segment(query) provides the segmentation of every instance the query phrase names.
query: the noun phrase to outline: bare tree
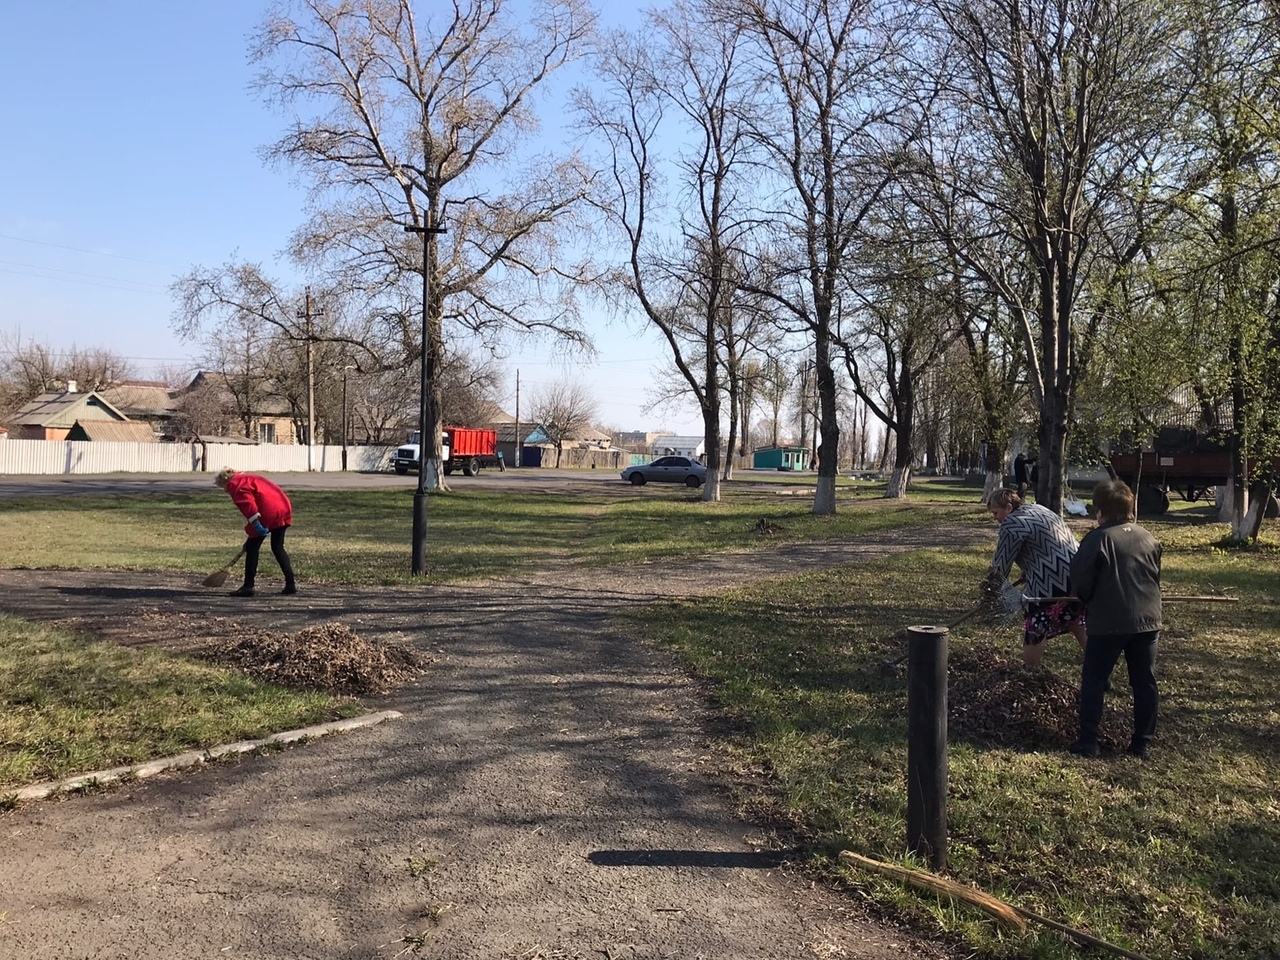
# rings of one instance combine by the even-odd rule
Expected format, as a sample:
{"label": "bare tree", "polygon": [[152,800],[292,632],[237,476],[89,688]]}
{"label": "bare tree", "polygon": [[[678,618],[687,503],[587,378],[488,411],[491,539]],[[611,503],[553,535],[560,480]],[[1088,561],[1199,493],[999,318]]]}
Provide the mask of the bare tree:
{"label": "bare tree", "polygon": [[560,466],[565,443],[581,438],[582,434],[598,419],[598,407],[596,399],[580,384],[560,381],[549,385],[535,393],[529,405],[529,420],[539,425],[550,442],[556,445],[556,467]]}
{"label": "bare tree", "polygon": [[780,361],[775,354],[766,359],[762,373],[760,392],[763,401],[768,407],[770,414],[769,445],[779,447],[782,410],[791,387],[792,379],[788,366]]}
{"label": "bare tree", "polygon": [[[580,90],[576,100],[589,128],[603,135],[610,148],[609,166],[614,190],[603,206],[606,217],[625,239],[627,266],[614,277],[666,339],[673,363],[701,410],[708,470],[702,496],[707,502],[720,500],[723,336],[733,330],[740,259],[733,253],[748,224],[737,202],[739,172],[748,144],[742,104],[751,94],[744,88],[739,65],[740,28],[708,15],[705,7],[679,1],[663,12],[650,14],[649,29],[641,36],[614,36],[599,64],[609,89],[599,96]],[[690,144],[676,159],[672,176],[682,197],[680,212],[672,217],[682,239],[677,243],[665,239],[657,188],[665,167],[660,138],[682,133]]]}
{"label": "bare tree", "polygon": [[[864,221],[892,177],[892,162],[903,134],[895,127],[896,96],[885,84],[905,24],[896,22],[906,8],[889,3],[880,6],[861,0],[732,0],[730,14],[756,38],[761,81],[769,83],[772,106],[758,121],[756,136],[780,182],[767,218],[774,235],[772,249],[761,255],[749,274],[761,281],[753,290],[774,298],[782,313],[808,332],[820,407],[821,446],[832,452],[839,450],[838,397],[833,341],[850,256]],[[813,512],[822,516],[835,513],[835,454],[821,459]]]}
{"label": "bare tree", "polygon": [[11,334],[0,334],[0,412],[12,412],[41,394],[64,389],[73,381],[81,391],[101,389],[134,377],[132,364],[111,351],[100,348],[82,348],[74,345],[62,352],[30,340],[23,344],[16,332]]}
{"label": "bare tree", "polygon": [[[563,238],[590,187],[591,173],[574,157],[557,159],[521,150],[537,131],[535,96],[559,68],[581,55],[595,23],[586,0],[539,0],[518,7],[512,0],[456,0],[420,22],[410,0],[367,0],[361,3],[296,0],[269,17],[258,35],[254,55],[265,68],[259,85],[270,101],[315,112],[296,117],[291,131],[271,148],[268,156],[300,169],[313,184],[314,216],[294,237],[295,257],[332,263],[374,302],[388,300],[387,307],[370,311],[398,329],[396,340],[417,344],[423,372],[424,462],[429,485],[440,485],[441,369],[447,320],[489,337],[510,329],[542,329],[585,344],[573,304],[573,286],[587,277],[586,267],[571,260]],[[422,278],[425,304],[414,313],[404,307],[417,278]]]}

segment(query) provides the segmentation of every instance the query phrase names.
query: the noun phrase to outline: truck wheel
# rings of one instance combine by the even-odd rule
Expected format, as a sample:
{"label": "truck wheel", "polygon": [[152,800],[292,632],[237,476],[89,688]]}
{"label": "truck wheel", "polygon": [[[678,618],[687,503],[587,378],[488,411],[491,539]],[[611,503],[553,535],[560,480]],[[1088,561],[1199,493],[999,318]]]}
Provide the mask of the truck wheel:
{"label": "truck wheel", "polygon": [[1138,510],[1140,514],[1149,515],[1162,515],[1168,511],[1170,502],[1167,492],[1154,485],[1142,485],[1138,497]]}
{"label": "truck wheel", "polygon": [[469,477],[474,476],[479,473],[480,467],[479,459],[471,458],[464,462],[463,469],[464,475]]}
{"label": "truck wheel", "polygon": [[395,468],[395,472],[400,475],[405,475],[407,472],[407,467],[396,465]]}
{"label": "truck wheel", "polygon": [[451,475],[454,470],[454,466],[450,463],[446,463],[442,468],[445,475],[447,476]]}

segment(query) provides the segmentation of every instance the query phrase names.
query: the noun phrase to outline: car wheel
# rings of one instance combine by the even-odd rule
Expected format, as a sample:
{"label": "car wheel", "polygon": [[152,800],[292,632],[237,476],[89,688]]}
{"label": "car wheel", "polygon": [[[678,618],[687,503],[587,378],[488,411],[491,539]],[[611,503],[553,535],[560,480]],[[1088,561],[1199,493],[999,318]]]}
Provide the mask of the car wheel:
{"label": "car wheel", "polygon": [[631,475],[630,480],[631,484],[635,486],[643,486],[646,482],[646,478],[642,473],[636,472]]}
{"label": "car wheel", "polygon": [[689,475],[685,481],[686,486],[692,488],[696,488],[700,486],[702,481],[697,475]]}

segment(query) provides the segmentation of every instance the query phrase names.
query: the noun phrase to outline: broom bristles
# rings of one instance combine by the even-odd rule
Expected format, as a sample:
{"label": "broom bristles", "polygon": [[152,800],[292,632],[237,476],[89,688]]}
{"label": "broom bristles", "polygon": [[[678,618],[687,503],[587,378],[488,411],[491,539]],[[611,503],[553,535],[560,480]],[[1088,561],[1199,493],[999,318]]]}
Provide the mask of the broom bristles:
{"label": "broom bristles", "polygon": [[226,580],[229,574],[228,569],[221,569],[211,574],[203,581],[203,585],[207,587],[217,587],[222,585]]}

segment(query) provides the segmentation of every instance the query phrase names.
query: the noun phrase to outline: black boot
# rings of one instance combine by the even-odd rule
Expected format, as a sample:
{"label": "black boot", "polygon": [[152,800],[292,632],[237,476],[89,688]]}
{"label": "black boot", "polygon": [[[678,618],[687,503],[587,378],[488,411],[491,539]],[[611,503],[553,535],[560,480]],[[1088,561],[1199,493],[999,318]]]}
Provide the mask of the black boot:
{"label": "black boot", "polygon": [[283,595],[295,595],[297,592],[295,582],[289,581],[280,592]]}
{"label": "black boot", "polygon": [[236,597],[253,597],[255,593],[254,587],[246,585],[228,594],[229,596]]}

